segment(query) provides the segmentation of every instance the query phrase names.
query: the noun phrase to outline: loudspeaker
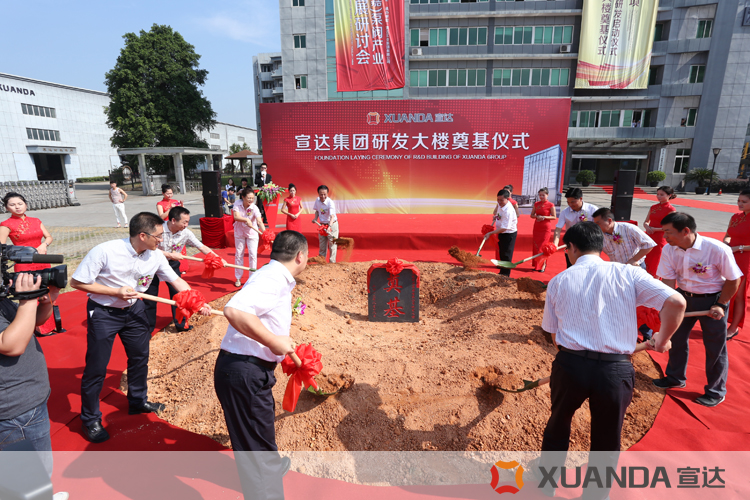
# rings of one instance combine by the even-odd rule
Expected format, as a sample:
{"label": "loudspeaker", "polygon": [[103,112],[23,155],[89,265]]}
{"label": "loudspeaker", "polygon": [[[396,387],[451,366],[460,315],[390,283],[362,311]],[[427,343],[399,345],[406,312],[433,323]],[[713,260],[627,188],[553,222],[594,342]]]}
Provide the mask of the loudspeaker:
{"label": "loudspeaker", "polygon": [[615,221],[627,221],[631,220],[631,216],[633,196],[637,174],[636,170],[617,170],[615,175],[611,205]]}
{"label": "loudspeaker", "polygon": [[220,197],[222,189],[221,186],[221,172],[217,171],[201,171],[203,197],[212,196]]}
{"label": "loudspeaker", "polygon": [[204,196],[204,212],[206,217],[211,217],[220,218],[224,216],[221,204],[221,196]]}

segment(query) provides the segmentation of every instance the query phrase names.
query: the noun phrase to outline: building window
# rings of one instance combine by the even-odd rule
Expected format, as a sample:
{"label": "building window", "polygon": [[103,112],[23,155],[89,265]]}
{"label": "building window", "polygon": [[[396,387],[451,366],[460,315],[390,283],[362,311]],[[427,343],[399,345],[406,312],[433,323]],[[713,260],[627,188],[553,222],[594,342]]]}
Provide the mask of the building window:
{"label": "building window", "polygon": [[[487,45],[487,27],[472,27],[470,28],[441,28],[429,30],[429,46],[443,46],[450,45],[454,46],[477,45]],[[412,39],[415,37],[412,34]]]}
{"label": "building window", "polygon": [[420,30],[418,29],[411,29],[410,32],[410,46],[415,47],[421,46],[420,45]]}
{"label": "building window", "polygon": [[661,85],[662,81],[662,70],[663,66],[651,66],[649,69],[648,81],[648,85]]}
{"label": "building window", "polygon": [[210,138],[213,139],[220,139],[220,134],[214,133],[210,133]]}
{"label": "building window", "polygon": [[495,45],[506,44],[572,44],[573,26],[545,26],[523,27],[495,27]]}
{"label": "building window", "polygon": [[703,83],[704,79],[705,71],[705,65],[690,65],[690,70],[689,83]]}
{"label": "building window", "polygon": [[240,136],[238,136],[237,139],[239,142],[244,142],[245,140],[245,138]]}
{"label": "building window", "polygon": [[697,33],[695,38],[707,38],[711,37],[712,28],[713,20],[709,19],[699,20]]}
{"label": "building window", "polygon": [[687,110],[686,126],[689,127],[694,127],[695,125],[696,120],[697,116],[697,108],[691,108]]}
{"label": "building window", "polygon": [[292,6],[295,7],[304,7],[305,5],[305,0],[292,0]]}
{"label": "building window", "polygon": [[657,23],[655,24],[654,37],[654,42],[662,41],[663,39],[664,23]]}
{"label": "building window", "polygon": [[218,145],[212,145],[211,144],[210,149],[215,150],[219,150],[220,148],[220,146]]}
{"label": "building window", "polygon": [[688,171],[691,149],[677,149],[676,152],[673,174],[684,174]]}
{"label": "building window", "polygon": [[569,126],[574,128],[577,127],[622,127],[626,128],[631,127],[648,127],[650,120],[650,110],[601,110],[599,111],[572,111]]}
{"label": "building window", "polygon": [[295,34],[297,35],[293,35],[294,39],[294,48],[298,49],[302,49],[306,48],[306,35],[304,34]]}
{"label": "building window", "polygon": [[38,116],[52,118],[56,118],[56,113],[54,108],[45,107],[27,104],[21,104],[23,114],[34,116]]}
{"label": "building window", "polygon": [[27,128],[27,138],[31,140],[58,141],[57,142],[61,141],[59,131],[53,130],[48,130],[31,128]]}
{"label": "building window", "polygon": [[270,65],[261,65],[261,72],[271,72],[272,70],[272,66]]}
{"label": "building window", "polygon": [[307,89],[307,75],[299,75],[295,76],[295,85],[296,89]]}
{"label": "building window", "polygon": [[454,69],[446,70],[442,69],[440,70],[414,70],[410,71],[410,87],[481,87],[486,85],[486,69]]}
{"label": "building window", "polygon": [[519,69],[515,68],[513,69],[497,69],[493,70],[493,86],[569,86],[569,68],[529,68]]}

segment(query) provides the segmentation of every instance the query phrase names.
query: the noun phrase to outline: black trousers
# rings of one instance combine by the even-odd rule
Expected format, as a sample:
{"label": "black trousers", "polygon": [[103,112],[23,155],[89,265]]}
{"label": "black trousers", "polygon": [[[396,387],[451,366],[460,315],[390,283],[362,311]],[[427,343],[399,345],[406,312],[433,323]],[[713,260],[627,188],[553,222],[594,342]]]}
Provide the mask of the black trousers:
{"label": "black trousers", "polygon": [[258,207],[264,224],[267,224],[267,217],[265,212],[264,205],[263,201],[256,194],[256,204]]}
{"label": "black trousers", "polygon": [[275,414],[272,390],[276,382],[273,368],[260,366],[220,351],[216,363],[214,377],[215,390],[223,410],[245,499],[283,499],[282,467],[281,460],[275,440]]}
{"label": "black trousers", "polygon": [[[517,231],[512,233],[499,233],[498,236],[499,255],[501,261],[512,261],[517,234]],[[498,273],[506,276],[510,276],[511,269],[501,268]]]}
{"label": "black trousers", "polygon": [[[151,301],[145,301],[146,315],[152,332],[155,327],[157,312],[157,302]],[[159,277],[155,274],[151,284],[145,293],[151,295],[158,296],[160,281]],[[181,323],[176,320],[176,306],[171,306],[173,319],[175,326],[179,329],[183,328],[187,320],[185,317]],[[169,264],[178,276],[180,276],[180,261],[172,260],[168,260]],[[166,282],[171,300],[178,292],[171,283]]]}
{"label": "black trousers", "polygon": [[120,309],[105,307],[89,299],[87,306],[87,349],[84,369],[81,382],[81,420],[87,425],[103,418],[99,406],[99,399],[105,378],[115,336],[119,334],[127,356],[128,384],[128,401],[131,406],[138,406],[147,401],[147,384],[149,345],[152,331],[149,327],[145,314],[143,301],[137,300],[134,305],[127,309]]}

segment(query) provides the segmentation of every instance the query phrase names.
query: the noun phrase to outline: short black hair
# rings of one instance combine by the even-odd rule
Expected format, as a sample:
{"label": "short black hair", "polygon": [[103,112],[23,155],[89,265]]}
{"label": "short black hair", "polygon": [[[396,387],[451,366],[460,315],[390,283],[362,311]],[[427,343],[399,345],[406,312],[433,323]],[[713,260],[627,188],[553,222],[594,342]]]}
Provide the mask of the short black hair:
{"label": "short black hair", "polygon": [[233,185],[229,187],[227,191],[230,192],[235,192],[236,190],[234,186]]}
{"label": "short black hair", "polygon": [[[670,186],[661,186],[656,190],[658,191],[662,191],[669,196],[669,199],[673,199],[677,197],[674,193],[674,189]],[[750,193],[750,190],[747,191]]]}
{"label": "short black hair", "polygon": [[740,191],[739,196],[744,196],[750,198],[750,189],[744,189]]}
{"label": "short black hair", "polygon": [[250,187],[245,187],[247,188],[241,189],[239,194],[240,198],[246,198],[249,194],[253,194],[255,196],[254,190]]}
{"label": "short black hair", "polygon": [[243,178],[245,177],[241,178],[241,182],[248,182],[247,178]]}
{"label": "short black hair", "polygon": [[172,207],[168,213],[168,220],[175,220],[179,221],[184,213],[189,216],[190,214],[189,210],[181,206]]}
{"label": "short black hair", "polygon": [[665,224],[670,224],[678,231],[683,231],[687,227],[692,233],[696,233],[697,225],[695,219],[689,214],[681,212],[671,212],[661,220],[662,226]]}
{"label": "short black hair", "polygon": [[512,193],[513,191],[513,186],[509,184],[509,185],[504,186],[503,190],[504,189],[505,189]]}
{"label": "short black hair", "polygon": [[274,239],[270,259],[285,263],[295,259],[299,252],[307,252],[308,246],[306,238],[299,232],[291,230],[286,230],[279,233]]}
{"label": "short black hair", "polygon": [[538,190],[538,193],[542,193],[542,192],[549,195],[549,191],[547,187],[543,187]]}
{"label": "short black hair", "polygon": [[599,217],[603,219],[613,219],[614,221],[614,215],[610,209],[606,207],[602,207],[597,210],[593,213],[592,217]]}
{"label": "short black hair", "polygon": [[163,195],[168,190],[173,190],[172,186],[169,184],[162,184],[163,185],[161,187]]}
{"label": "short black hair", "polygon": [[115,180],[110,180],[109,183],[112,184],[117,184],[117,181]]}
{"label": "short black hair", "polygon": [[510,192],[506,189],[500,189],[502,190],[498,191],[497,196],[502,196],[506,198],[510,198]]}
{"label": "short black hair", "polygon": [[130,237],[135,237],[141,233],[152,234],[158,226],[163,225],[164,221],[157,215],[151,212],[140,212],[131,218],[129,225],[129,233]]}
{"label": "short black hair", "polygon": [[29,205],[27,201],[24,196],[18,193],[14,192],[8,192],[3,198],[3,205],[7,208],[9,201],[13,198],[20,198],[26,205],[28,209]]}
{"label": "short black hair", "polygon": [[329,190],[328,186],[323,184],[323,185],[318,186],[317,191],[318,193],[320,190],[324,190],[329,191]]}
{"label": "short black hair", "polygon": [[267,169],[268,167],[267,163],[264,162],[260,164],[260,166],[261,168],[265,166]]}
{"label": "short black hair", "polygon": [[574,225],[566,231],[563,237],[563,241],[567,247],[571,244],[576,246],[578,250],[584,253],[594,252],[601,253],[603,246],[604,237],[602,232],[598,225],[590,221],[585,221]]}
{"label": "short black hair", "polygon": [[572,187],[567,190],[567,191],[565,195],[566,198],[570,198],[579,199],[583,198],[583,193],[581,189],[576,187]]}

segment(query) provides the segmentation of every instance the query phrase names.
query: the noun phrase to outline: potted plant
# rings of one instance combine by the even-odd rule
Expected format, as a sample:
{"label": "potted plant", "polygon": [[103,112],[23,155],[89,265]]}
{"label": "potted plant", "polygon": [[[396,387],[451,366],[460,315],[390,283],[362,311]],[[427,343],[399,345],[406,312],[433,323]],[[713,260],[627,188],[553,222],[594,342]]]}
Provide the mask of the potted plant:
{"label": "potted plant", "polygon": [[587,187],[596,180],[596,175],[594,171],[588,170],[581,170],[576,176],[575,180],[580,183],[583,187]]}
{"label": "potted plant", "polygon": [[657,187],[660,183],[666,179],[666,175],[665,172],[658,170],[654,171],[647,172],[647,180],[651,187]]}
{"label": "potted plant", "polygon": [[687,172],[685,179],[688,182],[697,182],[699,186],[695,188],[695,194],[705,194],[707,190],[707,186],[712,177],[714,181],[719,179],[718,174],[707,168],[696,168]]}

